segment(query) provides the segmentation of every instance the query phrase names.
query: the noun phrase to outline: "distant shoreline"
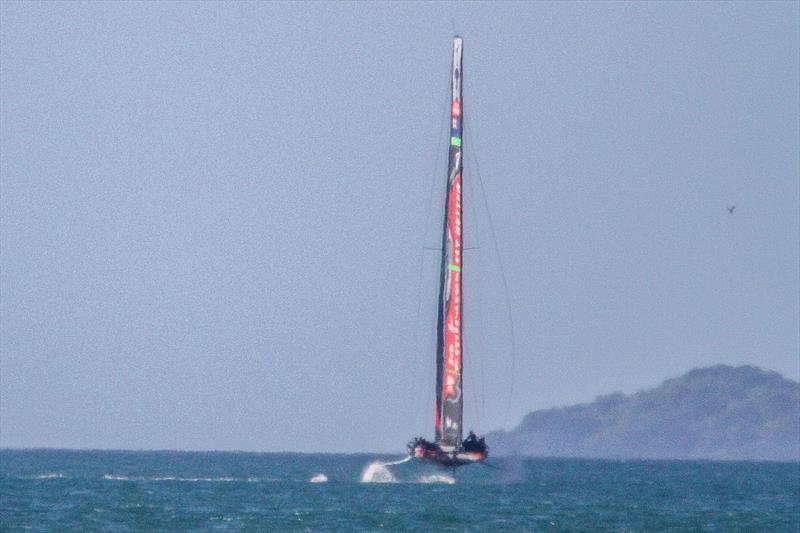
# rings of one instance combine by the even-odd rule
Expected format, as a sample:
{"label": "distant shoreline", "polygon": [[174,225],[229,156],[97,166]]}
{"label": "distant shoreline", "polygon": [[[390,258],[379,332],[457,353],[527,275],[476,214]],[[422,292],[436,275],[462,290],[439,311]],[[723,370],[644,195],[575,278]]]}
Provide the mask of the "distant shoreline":
{"label": "distant shoreline", "polygon": [[[79,454],[84,453],[133,454],[174,454],[189,455],[193,454],[226,455],[267,455],[274,456],[281,455],[304,456],[329,456],[354,457],[361,456],[372,459],[379,457],[405,455],[400,453],[385,452],[314,452],[266,451],[216,450],[144,449],[65,448],[35,447],[20,448],[10,447],[1,447],[0,453],[41,452],[62,452]],[[616,458],[606,457],[537,456],[523,456],[501,455],[493,459],[501,461],[515,461],[519,460],[530,461],[599,462],[622,463],[628,462],[643,463],[695,462],[700,463],[759,463],[800,464],[800,460],[746,459],[674,458],[655,458],[625,457]]]}

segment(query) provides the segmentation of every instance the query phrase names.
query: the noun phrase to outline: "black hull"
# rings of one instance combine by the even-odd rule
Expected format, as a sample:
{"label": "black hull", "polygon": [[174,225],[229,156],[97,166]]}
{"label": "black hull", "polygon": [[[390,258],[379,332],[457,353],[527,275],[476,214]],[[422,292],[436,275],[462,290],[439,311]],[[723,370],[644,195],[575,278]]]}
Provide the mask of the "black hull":
{"label": "black hull", "polygon": [[448,468],[453,468],[481,462],[487,459],[488,455],[488,448],[483,441],[483,439],[477,440],[472,434],[473,440],[468,440],[464,442],[460,449],[451,451],[446,451],[441,448],[439,444],[432,443],[420,437],[415,439],[409,443],[408,448],[409,455],[414,458]]}
{"label": "black hull", "polygon": [[420,458],[421,461],[432,463],[445,468],[455,468],[481,462],[486,458],[475,459],[471,458],[460,458],[459,455],[442,454],[442,455],[435,457],[424,457]]}

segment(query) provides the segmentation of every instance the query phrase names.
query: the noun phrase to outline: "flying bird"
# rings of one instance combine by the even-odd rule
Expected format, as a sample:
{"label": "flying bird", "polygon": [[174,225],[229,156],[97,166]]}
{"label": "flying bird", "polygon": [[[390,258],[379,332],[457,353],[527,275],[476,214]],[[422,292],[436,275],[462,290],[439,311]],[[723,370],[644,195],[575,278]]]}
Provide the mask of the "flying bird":
{"label": "flying bird", "polygon": [[727,207],[727,209],[730,215],[732,215],[733,214],[735,209],[736,209],[736,205],[732,205],[734,206]]}

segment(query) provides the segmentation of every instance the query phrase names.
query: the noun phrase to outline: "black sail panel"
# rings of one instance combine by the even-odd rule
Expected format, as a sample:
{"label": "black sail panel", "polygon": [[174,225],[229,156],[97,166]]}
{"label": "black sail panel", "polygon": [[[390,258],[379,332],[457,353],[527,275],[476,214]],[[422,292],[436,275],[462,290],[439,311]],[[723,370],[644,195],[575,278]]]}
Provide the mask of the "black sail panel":
{"label": "black sail panel", "polygon": [[457,448],[461,445],[463,433],[462,423],[463,413],[462,372],[462,310],[463,304],[461,271],[463,246],[462,207],[462,39],[456,36],[453,42],[451,121],[449,156],[441,270],[440,303],[438,326],[436,412],[436,441],[440,446]]}

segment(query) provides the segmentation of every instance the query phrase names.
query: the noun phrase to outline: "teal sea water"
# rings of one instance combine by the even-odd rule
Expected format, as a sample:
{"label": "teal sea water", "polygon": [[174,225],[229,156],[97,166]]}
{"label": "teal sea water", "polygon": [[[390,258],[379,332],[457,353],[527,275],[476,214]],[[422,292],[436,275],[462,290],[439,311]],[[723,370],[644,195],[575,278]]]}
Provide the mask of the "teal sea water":
{"label": "teal sea water", "polygon": [[474,465],[460,469],[454,474],[412,462],[384,467],[374,461],[400,459],[392,456],[357,455],[37,450],[0,450],[0,529],[7,531],[358,531],[389,530],[496,531],[800,531],[800,463],[671,461],[625,461],[558,459],[494,459],[499,470]]}

